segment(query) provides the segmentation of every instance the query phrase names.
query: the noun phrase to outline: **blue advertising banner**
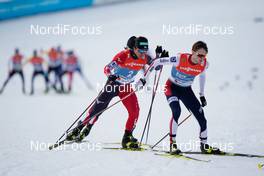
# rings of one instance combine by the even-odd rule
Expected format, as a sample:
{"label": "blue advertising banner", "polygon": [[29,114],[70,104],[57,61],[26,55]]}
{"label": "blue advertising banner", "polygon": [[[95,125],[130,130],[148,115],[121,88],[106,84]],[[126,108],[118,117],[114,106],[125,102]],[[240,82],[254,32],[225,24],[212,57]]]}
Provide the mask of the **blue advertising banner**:
{"label": "blue advertising banner", "polygon": [[2,20],[23,16],[35,14],[46,12],[50,12],[54,11],[67,9],[81,7],[87,7],[92,5],[93,4],[93,0],[0,0],[0,20]]}

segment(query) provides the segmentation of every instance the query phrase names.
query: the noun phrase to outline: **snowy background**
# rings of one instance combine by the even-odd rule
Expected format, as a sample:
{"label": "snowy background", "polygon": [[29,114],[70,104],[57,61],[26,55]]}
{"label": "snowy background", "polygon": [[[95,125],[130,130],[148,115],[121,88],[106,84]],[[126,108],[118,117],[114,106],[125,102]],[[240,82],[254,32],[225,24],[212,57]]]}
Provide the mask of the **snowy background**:
{"label": "snowy background", "polygon": [[[264,26],[264,4],[262,0],[250,1],[229,1],[225,0],[217,1],[204,0],[200,1],[168,1],[149,0],[126,3],[47,14],[0,22],[0,83],[3,83],[7,75],[7,63],[15,47],[19,47],[23,55],[30,57],[34,49],[44,49],[61,44],[64,50],[74,49],[82,61],[84,71],[90,81],[96,86],[96,83],[102,84],[107,80],[102,69],[116,53],[123,49],[128,38],[133,35],[143,35],[149,39],[150,47],[154,50],[157,45],[161,45],[169,51],[171,56],[181,52],[189,52],[193,43],[199,39],[207,42],[209,49],[208,59],[210,64],[207,74],[206,95],[208,105],[204,110],[208,121],[209,143],[232,144],[233,152],[264,154],[264,128],[263,111],[264,89],[264,56],[263,52]],[[75,151],[68,145],[65,150],[48,151],[44,146],[40,152],[31,147],[31,141],[38,141],[43,144],[55,142],[61,134],[76,118],[96,96],[97,92],[88,90],[80,78],[76,75],[73,88],[73,93],[68,95],[60,95],[51,92],[45,96],[44,91],[44,82],[41,77],[36,79],[36,94],[32,96],[26,96],[21,93],[21,80],[17,76],[10,81],[4,93],[0,95],[0,175],[95,175],[99,176],[108,175],[154,176],[169,175],[263,175],[264,171],[257,168],[257,163],[263,163],[264,159],[195,155],[202,159],[210,159],[211,163],[203,163],[178,159],[165,158],[155,155],[151,152],[135,152],[100,150]],[[125,108],[120,103],[103,114],[87,138],[92,145],[102,142],[120,142],[122,138],[127,115]],[[74,36],[69,34],[64,36],[30,34],[30,25],[36,25],[49,26],[59,24],[67,24],[81,26],[100,26],[103,32],[99,35]],[[167,132],[171,113],[163,93],[158,93],[154,105],[150,133],[149,143],[153,144]],[[164,25],[179,26],[187,26],[191,24],[200,24],[206,26],[233,26],[233,35],[206,35],[202,33],[198,35],[175,34],[169,34],[163,31]],[[192,117],[179,128],[177,142],[182,143],[197,140],[199,128],[196,119]],[[151,93],[139,93],[138,97],[141,109],[137,127],[134,132],[135,137],[140,138],[151,98]],[[26,76],[26,88],[29,93],[30,79],[32,71],[31,65],[26,65],[24,69]],[[170,67],[165,67],[160,83],[164,84],[170,73]],[[182,106],[182,119],[188,115],[187,110]],[[198,95],[198,80],[193,87]],[[119,99],[115,98],[112,102]]]}

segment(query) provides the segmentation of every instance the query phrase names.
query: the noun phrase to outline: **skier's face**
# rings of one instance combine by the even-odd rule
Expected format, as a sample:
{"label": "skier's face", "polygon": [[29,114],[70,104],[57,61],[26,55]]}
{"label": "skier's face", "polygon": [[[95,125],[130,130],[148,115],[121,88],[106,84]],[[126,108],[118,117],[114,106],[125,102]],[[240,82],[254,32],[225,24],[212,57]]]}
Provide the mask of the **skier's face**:
{"label": "skier's face", "polygon": [[37,52],[35,50],[33,53],[34,58],[35,57],[37,57]]}
{"label": "skier's face", "polygon": [[15,54],[19,54],[19,50],[17,49],[15,49]]}
{"label": "skier's face", "polygon": [[205,49],[201,48],[196,51],[192,51],[192,55],[191,60],[194,64],[199,64],[203,61],[206,56],[207,52],[206,53]]}
{"label": "skier's face", "polygon": [[146,53],[147,53],[147,50],[137,49],[139,48],[134,48],[134,51],[138,58],[144,58]]}

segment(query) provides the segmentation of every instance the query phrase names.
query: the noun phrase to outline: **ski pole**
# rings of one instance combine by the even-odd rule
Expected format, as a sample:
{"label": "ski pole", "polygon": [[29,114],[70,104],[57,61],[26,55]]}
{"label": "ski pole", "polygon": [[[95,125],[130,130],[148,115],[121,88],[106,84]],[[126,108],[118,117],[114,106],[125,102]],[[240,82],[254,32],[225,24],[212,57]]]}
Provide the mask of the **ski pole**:
{"label": "ski pole", "polygon": [[[141,138],[140,143],[141,145],[144,137],[145,131],[149,120],[150,114],[151,116],[152,107],[156,92],[157,87],[155,88],[154,88],[156,84],[157,72],[156,70],[153,84],[153,87],[152,98],[150,107],[147,117],[144,127]],[[150,64],[150,66],[146,72],[145,70],[144,76],[146,76],[146,74],[152,69],[149,69],[153,66]],[[161,53],[157,52],[156,53],[156,57],[155,59],[159,58],[159,57]],[[148,124],[148,128],[149,130],[149,126]],[[146,138],[146,142],[147,144],[147,140]],[[159,76],[160,78],[160,75]]]}
{"label": "ski pole", "polygon": [[169,135],[169,133],[165,133],[167,134],[165,135],[155,144],[150,148],[153,149],[155,147],[162,141]]}
{"label": "ski pole", "polygon": [[91,102],[93,103],[88,104],[90,105],[86,107],[86,108],[78,117],[70,126],[59,138],[55,143],[59,143],[57,142],[59,141],[64,137],[65,133],[67,133],[72,127],[83,115],[94,103],[101,93],[102,93],[103,89],[99,92],[99,93],[97,97]]}
{"label": "ski pole", "polygon": [[96,116],[100,114],[114,106],[122,101],[126,99],[133,94],[139,90],[136,90],[138,89],[134,90],[127,95],[121,99],[112,104],[104,109],[93,115],[90,119],[91,119]]}
{"label": "ski pole", "polygon": [[[141,138],[140,143],[141,145],[143,140],[144,135],[147,125],[150,112],[151,109],[150,108],[148,114],[148,115],[145,123]],[[154,89],[156,82],[157,72],[155,72],[154,80],[153,87],[152,98],[151,103],[151,105],[154,99],[154,95],[155,91],[154,92],[155,87]],[[149,107],[151,108],[151,106]]]}
{"label": "ski pole", "polygon": [[[134,93],[138,91],[137,89],[131,92],[127,95],[121,99],[112,104],[104,109],[95,114],[91,117],[89,118],[91,119],[102,113],[111,108],[117,104],[124,100],[130,96]],[[69,132],[73,131],[71,130],[69,131],[67,132]],[[79,126],[80,125],[76,126],[79,127]]]}
{"label": "ski pole", "polygon": [[158,86],[162,70],[162,68],[159,73],[159,74],[156,85],[155,90],[153,97],[153,101],[152,99],[150,110],[148,115],[149,117],[147,129],[146,140],[146,144],[147,144],[149,133],[151,119],[152,115],[151,117],[152,113],[152,109],[154,101],[156,94],[156,93]]}
{"label": "ski pole", "polygon": [[105,88],[108,84],[106,83],[103,88],[102,88],[97,96],[92,102],[79,116],[71,125],[60,137],[55,143],[57,143],[64,137],[65,133],[69,132],[69,131],[73,125],[77,122],[88,109],[93,105],[96,100],[101,94],[104,90]]}
{"label": "ski pole", "polygon": [[[153,149],[155,147],[163,140],[170,134],[168,133],[167,133],[163,136],[165,137],[163,137],[155,144],[150,148]],[[191,112],[186,118],[181,121],[178,125],[179,126],[185,122],[192,114]]]}

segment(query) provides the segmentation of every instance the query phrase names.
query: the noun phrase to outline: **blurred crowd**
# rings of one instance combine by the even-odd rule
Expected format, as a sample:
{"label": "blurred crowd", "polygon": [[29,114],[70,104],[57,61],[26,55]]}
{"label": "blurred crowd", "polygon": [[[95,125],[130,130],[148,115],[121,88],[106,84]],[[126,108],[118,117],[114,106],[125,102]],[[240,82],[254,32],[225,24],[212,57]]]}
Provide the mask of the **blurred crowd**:
{"label": "blurred crowd", "polygon": [[[11,78],[15,75],[19,75],[22,81],[22,92],[25,94],[30,93],[28,94],[33,95],[35,91],[34,86],[34,81],[36,76],[40,76],[44,78],[45,84],[45,88],[44,92],[47,93],[52,89],[57,93],[63,94],[64,93],[70,93],[72,90],[73,76],[76,71],[85,82],[90,89],[91,86],[86,78],[83,73],[81,67],[80,62],[73,50],[65,51],[62,50],[61,46],[56,47],[52,47],[46,51],[42,49],[38,51],[39,50],[34,50],[31,57],[27,58],[21,54],[19,48],[15,48],[13,56],[9,59],[8,66],[8,73],[7,77],[4,82],[0,88],[0,94],[3,92]],[[31,76],[31,85],[28,91],[25,86],[25,76],[23,70],[25,65],[31,64],[33,68],[33,72]],[[63,77],[68,76],[68,83],[67,87],[64,86]]]}

